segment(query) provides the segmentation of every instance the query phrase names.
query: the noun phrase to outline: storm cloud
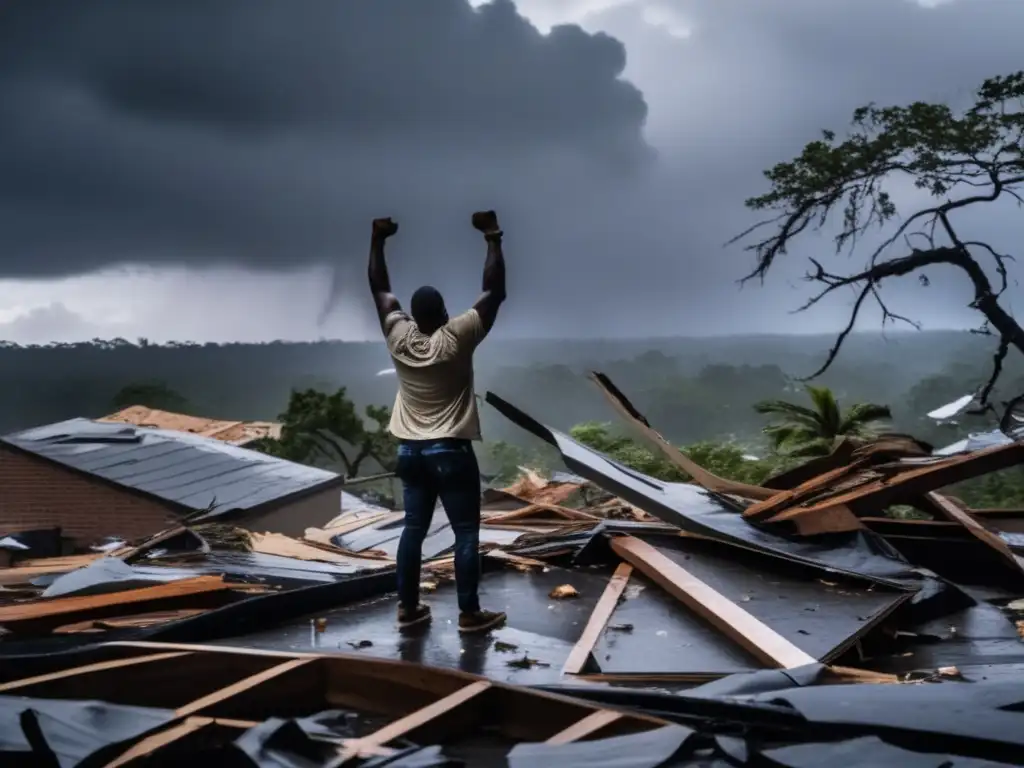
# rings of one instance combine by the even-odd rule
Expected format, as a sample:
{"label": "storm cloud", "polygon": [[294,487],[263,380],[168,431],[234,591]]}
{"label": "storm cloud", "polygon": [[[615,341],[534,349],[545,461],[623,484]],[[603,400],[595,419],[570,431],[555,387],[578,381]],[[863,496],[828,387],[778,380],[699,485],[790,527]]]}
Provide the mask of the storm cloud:
{"label": "storm cloud", "polygon": [[[467,0],[89,0],[16,0],[6,5],[0,30],[0,278],[64,277],[122,264],[280,271],[330,264],[335,270],[335,295],[371,313],[362,276],[369,219],[392,214],[403,226],[391,249],[392,272],[402,292],[429,280],[467,302],[478,288],[482,250],[467,221],[475,208],[497,207],[509,237],[511,296],[506,322],[522,333],[695,333],[772,328],[797,301],[789,285],[803,268],[799,250],[766,290],[738,292],[734,281],[750,267],[748,257],[721,244],[750,221],[741,201],[763,189],[760,170],[795,153],[823,127],[841,127],[860,103],[964,99],[985,76],[1020,68],[1019,30],[1024,28],[1024,5],[1016,0],[952,0],[929,8],[908,0],[713,0],[575,2],[575,23],[542,32],[519,13],[551,12],[552,0],[497,0],[473,8]],[[938,322],[948,313],[911,284],[906,301]],[[1011,232],[1014,221],[996,216],[982,225]],[[734,316],[742,309],[772,318]]]}

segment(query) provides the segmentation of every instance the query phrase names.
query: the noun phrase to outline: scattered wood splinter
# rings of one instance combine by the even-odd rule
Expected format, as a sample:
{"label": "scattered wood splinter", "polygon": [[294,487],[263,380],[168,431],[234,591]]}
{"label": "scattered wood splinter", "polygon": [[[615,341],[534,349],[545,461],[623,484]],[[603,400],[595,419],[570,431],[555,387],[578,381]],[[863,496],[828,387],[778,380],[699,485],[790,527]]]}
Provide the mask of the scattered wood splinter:
{"label": "scattered wood splinter", "polygon": [[580,596],[580,593],[572,585],[564,584],[554,588],[548,596],[554,599],[563,599],[576,598]]}

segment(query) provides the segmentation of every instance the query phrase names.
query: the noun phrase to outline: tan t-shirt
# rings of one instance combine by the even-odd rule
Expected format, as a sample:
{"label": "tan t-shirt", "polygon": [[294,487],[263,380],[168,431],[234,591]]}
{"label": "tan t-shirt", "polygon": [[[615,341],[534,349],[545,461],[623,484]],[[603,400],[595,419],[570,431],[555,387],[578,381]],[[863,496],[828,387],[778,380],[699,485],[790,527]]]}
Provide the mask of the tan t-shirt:
{"label": "tan t-shirt", "polygon": [[391,312],[385,318],[383,328],[388,348],[394,362],[399,385],[390,423],[390,431],[397,438],[407,440],[423,440],[449,438],[481,440],[478,409],[475,397],[472,358],[474,351],[486,334],[481,318],[474,308],[448,321],[449,322],[430,336],[421,333],[413,320],[402,311]]}

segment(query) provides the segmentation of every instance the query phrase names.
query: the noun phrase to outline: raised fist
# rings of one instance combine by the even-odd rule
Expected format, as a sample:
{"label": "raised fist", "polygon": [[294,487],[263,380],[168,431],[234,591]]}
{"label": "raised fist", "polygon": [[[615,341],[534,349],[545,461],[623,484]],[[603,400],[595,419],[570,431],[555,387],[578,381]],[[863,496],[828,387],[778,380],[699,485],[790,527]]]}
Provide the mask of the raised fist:
{"label": "raised fist", "polygon": [[387,218],[378,218],[373,220],[372,227],[373,236],[386,239],[395,234],[398,230],[398,224],[389,217]]}
{"label": "raised fist", "polygon": [[479,231],[485,234],[499,231],[499,227],[496,212],[491,210],[473,213],[471,220],[472,226]]}

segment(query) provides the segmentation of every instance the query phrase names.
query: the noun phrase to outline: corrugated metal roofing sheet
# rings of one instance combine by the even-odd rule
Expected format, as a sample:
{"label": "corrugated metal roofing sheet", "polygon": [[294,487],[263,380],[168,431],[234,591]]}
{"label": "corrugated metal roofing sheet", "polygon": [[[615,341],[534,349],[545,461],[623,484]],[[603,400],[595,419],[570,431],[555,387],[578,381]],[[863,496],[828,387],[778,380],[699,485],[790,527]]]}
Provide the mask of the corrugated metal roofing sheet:
{"label": "corrugated metal roofing sheet", "polygon": [[333,472],[306,466],[228,444],[216,439],[171,430],[149,429],[78,418],[2,437],[3,442],[58,463],[195,510],[205,509],[215,504],[214,515],[235,509],[251,509],[333,481],[341,483],[342,478]]}

